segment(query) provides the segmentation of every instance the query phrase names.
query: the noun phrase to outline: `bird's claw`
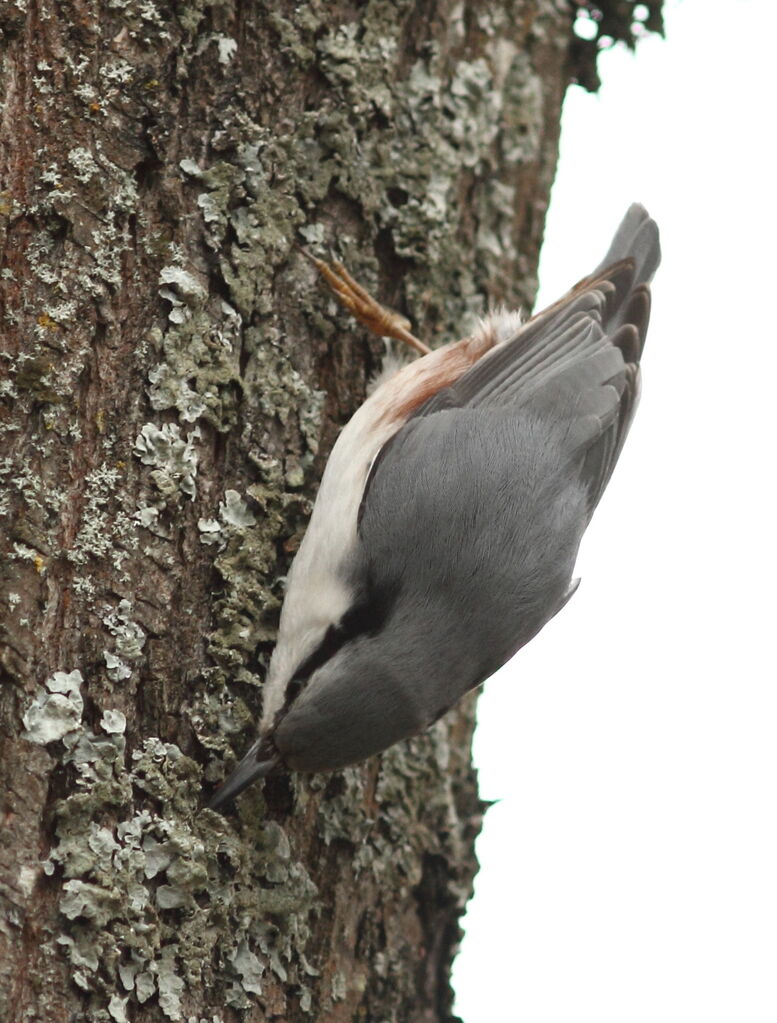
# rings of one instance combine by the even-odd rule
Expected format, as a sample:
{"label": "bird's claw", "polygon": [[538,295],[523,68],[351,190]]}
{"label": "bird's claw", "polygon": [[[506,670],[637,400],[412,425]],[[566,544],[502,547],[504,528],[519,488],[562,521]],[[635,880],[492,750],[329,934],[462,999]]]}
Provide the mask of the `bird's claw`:
{"label": "bird's claw", "polygon": [[341,263],[336,261],[328,263],[314,256],[304,248],[300,247],[301,251],[313,264],[325,280],[339,302],[361,323],[378,336],[391,337],[407,344],[422,355],[428,354],[431,350],[408,330],[409,321],[397,313],[381,305],[355,280]]}

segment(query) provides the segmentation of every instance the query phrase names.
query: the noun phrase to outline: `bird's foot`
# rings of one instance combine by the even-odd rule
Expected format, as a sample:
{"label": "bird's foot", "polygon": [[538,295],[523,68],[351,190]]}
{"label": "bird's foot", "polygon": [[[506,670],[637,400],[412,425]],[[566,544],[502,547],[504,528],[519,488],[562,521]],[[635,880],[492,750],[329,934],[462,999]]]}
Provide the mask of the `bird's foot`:
{"label": "bird's foot", "polygon": [[409,322],[399,314],[381,305],[352,277],[342,264],[336,261],[328,263],[315,257],[305,249],[300,247],[302,252],[316,267],[327,283],[337,299],[354,317],[371,331],[380,336],[395,338],[407,344],[422,355],[428,354],[431,350],[408,330]]}

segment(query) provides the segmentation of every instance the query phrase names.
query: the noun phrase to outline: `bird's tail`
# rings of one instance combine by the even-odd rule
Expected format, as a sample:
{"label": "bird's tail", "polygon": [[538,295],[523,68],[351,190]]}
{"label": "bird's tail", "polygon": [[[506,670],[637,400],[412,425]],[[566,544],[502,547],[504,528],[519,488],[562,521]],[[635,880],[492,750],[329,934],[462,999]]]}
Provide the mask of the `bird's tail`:
{"label": "bird's tail", "polygon": [[626,259],[632,260],[634,265],[633,286],[648,283],[652,278],[660,262],[661,255],[658,228],[644,207],[638,203],[632,203],[616,231],[606,256],[590,276],[596,278],[614,264]]}

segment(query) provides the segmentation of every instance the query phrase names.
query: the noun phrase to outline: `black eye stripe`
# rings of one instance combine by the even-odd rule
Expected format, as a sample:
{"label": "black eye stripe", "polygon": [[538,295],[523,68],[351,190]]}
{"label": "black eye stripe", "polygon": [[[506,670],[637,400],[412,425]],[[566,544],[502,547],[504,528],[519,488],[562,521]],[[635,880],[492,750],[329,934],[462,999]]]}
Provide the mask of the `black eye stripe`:
{"label": "black eye stripe", "polygon": [[382,627],[393,605],[396,593],[387,590],[381,594],[373,594],[367,599],[349,610],[336,625],[329,626],[318,646],[298,667],[286,687],[284,702],[287,706],[297,697],[313,673],[327,661],[335,655],[342,646],[361,635],[367,636],[376,634]]}
{"label": "black eye stripe", "polygon": [[349,637],[344,632],[341,627],[332,625],[327,629],[319,645],[299,666],[286,688],[285,700],[287,704],[298,696],[305,683],[314,672],[318,668],[336,653]]}

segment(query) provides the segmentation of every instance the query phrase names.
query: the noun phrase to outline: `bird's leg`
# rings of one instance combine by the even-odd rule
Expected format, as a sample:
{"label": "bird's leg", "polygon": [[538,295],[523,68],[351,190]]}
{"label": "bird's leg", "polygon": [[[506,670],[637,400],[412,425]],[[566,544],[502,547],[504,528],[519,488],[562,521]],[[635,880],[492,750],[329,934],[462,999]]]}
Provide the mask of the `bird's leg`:
{"label": "bird's leg", "polygon": [[339,302],[360,322],[377,335],[390,337],[402,341],[423,355],[428,354],[431,350],[408,330],[409,323],[405,318],[381,305],[360,285],[352,277],[341,263],[334,261],[330,264],[313,256],[303,248],[300,248],[304,255],[313,263],[324,278]]}

